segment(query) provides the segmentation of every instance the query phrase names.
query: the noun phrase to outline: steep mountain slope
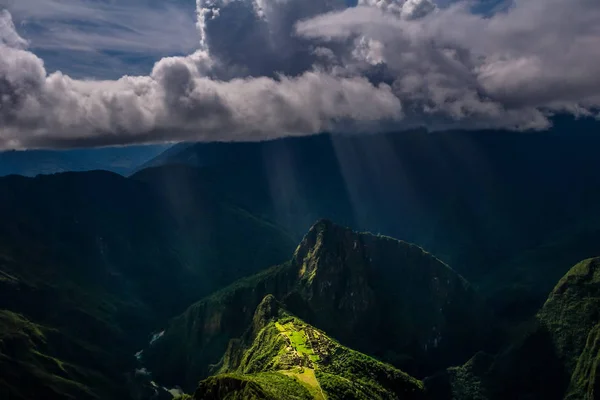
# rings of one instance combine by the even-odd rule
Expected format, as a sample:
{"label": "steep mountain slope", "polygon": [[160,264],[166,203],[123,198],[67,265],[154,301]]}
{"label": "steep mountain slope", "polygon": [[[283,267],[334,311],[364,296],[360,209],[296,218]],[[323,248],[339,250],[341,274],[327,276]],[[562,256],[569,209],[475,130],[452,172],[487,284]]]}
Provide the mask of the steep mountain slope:
{"label": "steep mountain slope", "polygon": [[49,348],[49,336],[57,334],[53,331],[35,324],[29,321],[22,316],[5,310],[0,310],[0,377],[0,396],[4,399],[30,399],[35,397],[47,399],[60,399],[72,397],[83,399],[88,399],[96,397],[83,383],[93,382],[105,386],[101,393],[108,395],[112,389],[107,381],[93,375],[90,371],[50,356],[48,353],[53,353],[55,349]]}
{"label": "steep mountain slope", "polygon": [[201,382],[195,392],[194,399],[209,399],[252,398],[261,399],[369,399],[423,399],[422,383],[406,374],[374,359],[345,347],[330,338],[326,334],[288,313],[273,296],[267,295],[258,306],[254,314],[251,326],[242,338],[232,340],[223,359],[223,364],[218,374]]}
{"label": "steep mountain slope", "polygon": [[[515,309],[521,309],[520,319],[533,316],[554,284],[566,271],[566,267],[582,259],[597,255],[598,230],[600,183],[596,149],[600,147],[599,122],[588,119],[557,119],[552,130],[534,134],[494,131],[428,133],[423,131],[370,135],[325,135],[303,138],[290,138],[258,143],[207,143],[179,145],[155,160],[149,165],[183,164],[201,167],[223,194],[252,212],[285,227],[300,238],[317,218],[328,218],[355,229],[379,232],[419,244],[448,264],[493,297],[493,303],[505,317],[516,318]],[[518,297],[524,301],[520,308],[497,300]]]}
{"label": "steep mountain slope", "polygon": [[144,361],[156,381],[168,386],[180,385],[189,391],[199,379],[212,373],[231,339],[241,336],[251,321],[256,308],[266,294],[272,294],[283,302],[290,311],[310,324],[324,330],[343,344],[384,359],[408,372],[422,376],[440,367],[465,360],[488,340],[489,319],[478,297],[465,280],[443,263],[416,246],[389,238],[357,233],[324,220],[314,225],[298,247],[291,261],[236,283],[191,306],[186,312],[172,320],[161,338],[144,351]]}
{"label": "steep mountain slope", "polygon": [[587,338],[586,346],[580,356],[575,370],[572,376],[569,388],[565,400],[571,400],[582,399],[587,400],[600,398],[600,324],[597,324],[590,332]]}
{"label": "steep mountain slope", "polygon": [[600,320],[600,257],[583,261],[574,266],[558,283],[548,298],[546,302],[538,314],[538,318],[551,334],[555,348],[565,365],[567,371],[572,372],[575,368],[578,359],[586,344],[588,334]]}
{"label": "steep mountain slope", "polygon": [[[3,352],[3,362],[19,365],[24,363],[21,378],[33,381],[31,385],[16,385],[9,369],[0,369],[0,387],[15,398],[32,398],[46,392],[45,398],[63,398],[67,395],[82,398],[79,391],[103,398],[128,398],[125,372],[135,369],[134,353],[147,342],[147,338],[154,326],[183,310],[194,301],[242,276],[283,261],[293,248],[293,243],[281,230],[214,196],[197,193],[188,200],[194,201],[193,214],[187,209],[177,208],[148,184],[106,172],[86,172],[27,178],[12,176],[0,179],[0,286],[0,308],[14,323],[9,337],[19,337],[24,353]],[[69,374],[40,359],[38,353],[60,361],[59,366],[73,365]],[[59,393],[54,381],[57,376],[79,384]],[[40,335],[31,333],[29,326],[39,326]]]}
{"label": "steep mountain slope", "polygon": [[496,357],[479,354],[462,367],[454,368],[425,381],[432,398],[461,400],[474,399],[565,399],[592,400],[598,398],[598,323],[600,319],[600,257],[583,261],[574,266],[558,283],[537,315],[536,320],[522,338]]}

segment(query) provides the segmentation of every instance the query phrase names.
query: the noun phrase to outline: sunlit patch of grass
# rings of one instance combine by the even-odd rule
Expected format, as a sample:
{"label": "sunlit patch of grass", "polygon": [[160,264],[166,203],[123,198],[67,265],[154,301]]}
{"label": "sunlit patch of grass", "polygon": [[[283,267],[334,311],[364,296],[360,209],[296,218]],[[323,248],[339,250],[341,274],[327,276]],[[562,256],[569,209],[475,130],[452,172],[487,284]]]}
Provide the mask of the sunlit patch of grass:
{"label": "sunlit patch of grass", "polygon": [[284,370],[279,372],[297,380],[307,388],[313,396],[315,400],[325,400],[326,398],[323,392],[315,375],[314,369],[308,368],[299,367],[291,370]]}
{"label": "sunlit patch of grass", "polygon": [[315,362],[319,361],[319,357],[314,352],[312,348],[308,342],[306,334],[303,328],[299,327],[293,322],[289,322],[284,325],[277,322],[276,325],[277,329],[289,338],[292,346],[299,354],[308,356],[310,360]]}

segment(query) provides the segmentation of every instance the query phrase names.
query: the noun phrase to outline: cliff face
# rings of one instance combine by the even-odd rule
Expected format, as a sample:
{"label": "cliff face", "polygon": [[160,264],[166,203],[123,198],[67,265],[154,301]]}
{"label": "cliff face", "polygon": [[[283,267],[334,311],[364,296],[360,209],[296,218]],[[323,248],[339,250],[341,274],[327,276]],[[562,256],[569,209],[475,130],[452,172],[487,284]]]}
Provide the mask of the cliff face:
{"label": "cliff face", "polygon": [[509,398],[520,399],[590,400],[598,398],[600,377],[599,371],[600,347],[600,257],[582,261],[573,267],[557,284],[526,333],[506,350],[495,357],[487,357],[485,363],[475,363],[475,358],[460,368],[454,368],[425,381],[433,399],[444,399],[465,400],[474,398],[484,400],[497,400]]}
{"label": "cliff face", "polygon": [[549,296],[546,302],[538,314],[538,318],[551,334],[557,352],[564,361],[566,367],[569,372],[573,371],[584,348],[590,331],[600,320],[600,257],[583,261],[574,266],[558,283]]}
{"label": "cliff face", "polygon": [[555,350],[564,366],[566,374],[571,377],[565,398],[570,400],[579,399],[590,400],[600,398],[600,258],[595,258],[582,261],[576,265],[559,281],[541,310],[538,317],[550,333]]}
{"label": "cliff face", "polygon": [[291,310],[350,346],[388,359],[418,375],[425,375],[441,365],[467,358],[482,346],[484,326],[488,320],[481,301],[467,282],[449,267],[417,246],[390,238],[355,232],[326,221],[319,221],[308,233],[293,256],[299,276],[297,292],[304,302],[301,306],[290,304]]}
{"label": "cliff face", "polygon": [[232,339],[241,336],[252,320],[254,310],[266,294],[273,294],[293,313],[314,326],[324,330],[344,344],[379,357],[420,376],[436,368],[463,361],[480,346],[486,315],[477,297],[466,281],[446,265],[416,246],[389,238],[354,232],[327,221],[319,221],[309,231],[288,263],[243,280],[190,307],[185,313],[171,321],[163,338],[145,352],[146,360],[157,381],[171,385],[179,384],[188,389],[199,379],[218,369],[216,365]]}
{"label": "cliff face", "polygon": [[191,306],[182,314],[172,320],[161,338],[144,350],[144,363],[152,373],[155,380],[166,386],[180,385],[189,391],[195,387],[198,380],[217,370],[219,361],[231,339],[242,336],[251,322],[256,308],[267,293],[283,294],[291,292],[295,279],[291,264],[287,263],[264,271],[252,277],[240,280]]}
{"label": "cliff face", "polygon": [[592,400],[600,398],[600,324],[597,324],[590,332],[587,338],[586,346],[579,357],[577,365],[571,379],[569,390],[565,399],[568,400]]}

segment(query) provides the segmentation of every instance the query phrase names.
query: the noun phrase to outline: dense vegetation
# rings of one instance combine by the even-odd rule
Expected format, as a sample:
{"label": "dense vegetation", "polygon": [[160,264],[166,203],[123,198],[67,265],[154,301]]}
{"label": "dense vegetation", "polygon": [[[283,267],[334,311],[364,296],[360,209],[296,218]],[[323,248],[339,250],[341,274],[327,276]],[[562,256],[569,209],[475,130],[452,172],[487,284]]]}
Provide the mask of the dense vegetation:
{"label": "dense vegetation", "polygon": [[474,351],[489,344],[491,333],[489,316],[481,300],[466,281],[446,265],[418,247],[389,238],[357,233],[324,220],[314,225],[298,247],[291,261],[235,283],[198,302],[170,322],[163,337],[144,351],[144,360],[156,379],[169,386],[180,385],[187,390],[193,388],[198,379],[215,371],[210,366],[218,363],[230,340],[243,334],[252,320],[256,308],[266,294],[272,294],[283,302],[288,309],[309,323],[319,327],[346,345],[379,357],[410,373],[421,377],[441,366],[447,366],[467,360]]}
{"label": "dense vegetation", "polygon": [[[426,395],[429,400],[589,400],[599,398],[600,295],[598,259],[586,259],[600,254],[600,177],[597,166],[598,135],[590,135],[585,122],[568,131],[563,124],[542,136],[495,132],[351,136],[321,136],[254,143],[178,145],[129,178],[106,172],[67,173],[29,178],[9,176],[0,180],[0,399],[111,399],[138,400],[200,397],[205,398],[390,399]],[[413,241],[423,248],[378,233]]]}
{"label": "dense vegetation", "polygon": [[476,400],[525,399],[574,399],[589,400],[596,399],[598,395],[598,323],[600,316],[600,258],[583,260],[576,265],[560,280],[531,324],[521,337],[503,352],[494,357],[479,354],[463,366],[450,369],[426,381],[431,397],[437,399]]}
{"label": "dense vegetation", "polygon": [[382,233],[419,244],[454,268],[493,300],[492,305],[510,322],[530,318],[543,303],[548,293],[570,266],[583,259],[599,255],[597,244],[600,240],[600,179],[597,150],[600,146],[597,122],[589,119],[576,120],[556,119],[550,131],[532,135],[501,131],[436,132],[430,133],[420,131],[372,135],[324,135],[302,138],[291,138],[259,143],[216,143],[182,144],[164,153],[148,165],[184,164],[199,167],[217,190],[255,213],[275,222],[301,238],[316,219],[326,218],[356,229]]}
{"label": "dense vegetation", "polygon": [[423,387],[421,382],[394,368],[365,355],[344,347],[321,331],[288,313],[273,296],[267,295],[258,306],[251,325],[245,336],[230,345],[224,357],[224,362],[218,374],[201,382],[195,393],[195,399],[212,398],[212,393],[219,393],[222,398],[251,398],[264,399],[279,398],[324,400],[348,393],[348,398],[383,399],[423,399]]}
{"label": "dense vegetation", "polygon": [[[295,245],[281,230],[214,196],[188,195],[191,201],[202,196],[202,202],[195,202],[193,210],[176,204],[154,190],[151,184],[105,172],[74,173],[28,178],[13,176],[0,179],[0,277],[0,309],[20,314],[27,320],[48,328],[43,341],[31,339],[39,351],[85,373],[70,373],[66,378],[85,385],[86,391],[102,397],[127,398],[127,374],[135,368],[134,353],[146,343],[151,332],[165,320],[194,301],[237,278],[284,260]],[[48,364],[38,364],[35,370],[25,367],[22,378],[38,382],[59,398],[66,393],[79,399],[78,387],[67,388],[53,384],[53,376],[61,376]],[[5,375],[14,373],[4,367],[0,372],[0,382],[6,382],[2,389],[17,399],[21,396]],[[229,248],[237,248],[241,252],[231,252]]]}

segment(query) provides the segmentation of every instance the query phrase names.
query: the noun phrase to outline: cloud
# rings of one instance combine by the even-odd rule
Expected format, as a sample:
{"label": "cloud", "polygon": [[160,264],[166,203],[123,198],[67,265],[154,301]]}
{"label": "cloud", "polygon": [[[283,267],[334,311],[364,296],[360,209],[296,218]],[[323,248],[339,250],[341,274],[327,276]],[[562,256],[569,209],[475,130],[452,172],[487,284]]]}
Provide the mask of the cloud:
{"label": "cloud", "polygon": [[[394,3],[367,7],[363,6],[326,14],[298,23],[297,30],[300,35],[324,43],[345,43],[348,47],[343,69],[366,74],[373,68],[373,60],[384,66],[394,92],[402,102],[409,118],[430,117],[440,124],[473,127],[503,127],[517,129],[535,128],[542,129],[549,126],[548,116],[558,112],[578,110],[583,115],[596,113],[600,106],[600,4],[592,0],[516,0],[510,8],[489,18],[473,14],[466,3],[459,3],[444,9],[437,9],[424,0],[422,6],[411,0],[394,7]],[[408,6],[410,18],[403,12]]]}
{"label": "cloud", "polygon": [[8,47],[17,48],[24,48],[28,46],[28,42],[24,39],[16,32],[14,24],[12,20],[12,15],[5,10],[0,10],[0,44]]}
{"label": "cloud", "polygon": [[423,17],[433,11],[437,6],[430,0],[407,0],[403,1],[395,0],[359,0],[357,5],[361,6],[374,7],[383,11],[394,15],[401,18],[409,20]]}
{"label": "cloud", "polygon": [[210,51],[211,55],[237,74],[257,76],[272,76],[277,73],[295,75],[311,69],[316,59],[310,41],[295,35],[294,26],[297,21],[331,11],[345,8],[345,3],[340,0],[312,0],[308,1],[286,0],[197,0],[197,6],[199,19],[198,26],[200,30],[204,49]]}
{"label": "cloud", "polygon": [[133,77],[126,76],[116,81],[95,81],[75,80],[59,72],[47,75],[41,60],[30,52],[1,44],[0,73],[0,148],[12,148],[93,146],[176,140],[222,140],[263,139],[282,135],[302,135],[330,129],[335,121],[367,121],[399,117],[400,104],[387,85],[374,86],[362,77],[340,78],[317,72],[306,72],[294,78],[238,78],[227,81],[214,80],[201,74],[211,68],[211,60],[205,52],[200,51],[190,56],[166,58],[158,62],[149,76]]}
{"label": "cloud", "polygon": [[182,2],[147,0],[129,0],[125,2],[78,0],[6,0],[13,18],[29,37],[31,48],[47,50],[68,50],[93,52],[100,51],[120,51],[137,53],[186,54],[195,50],[198,44],[198,35],[195,29],[195,21],[193,10]]}
{"label": "cloud", "polygon": [[512,5],[489,17],[472,13],[468,3],[457,3],[441,8],[428,0],[361,0],[357,7],[347,8],[341,0],[196,0],[197,50],[188,56],[170,57],[158,61],[148,76],[127,76],[111,81],[77,80],[59,72],[48,73],[41,59],[27,49],[27,42],[18,35],[7,11],[0,19],[0,148],[96,146],[148,142],[192,140],[259,140],[288,135],[306,135],[325,131],[395,129],[424,124],[435,129],[452,127],[526,129],[545,129],[552,114],[565,112],[581,115],[595,115],[600,107],[600,6],[597,0],[515,0]]}
{"label": "cloud", "polygon": [[72,77],[90,77],[114,79],[126,74],[148,74],[155,62],[166,56],[185,55],[193,52],[198,48],[199,36],[196,28],[195,3],[189,0],[135,0],[119,1],[97,0],[0,0],[0,9],[4,6],[10,12],[21,35],[28,40],[30,50],[44,59],[47,70],[68,72]]}

